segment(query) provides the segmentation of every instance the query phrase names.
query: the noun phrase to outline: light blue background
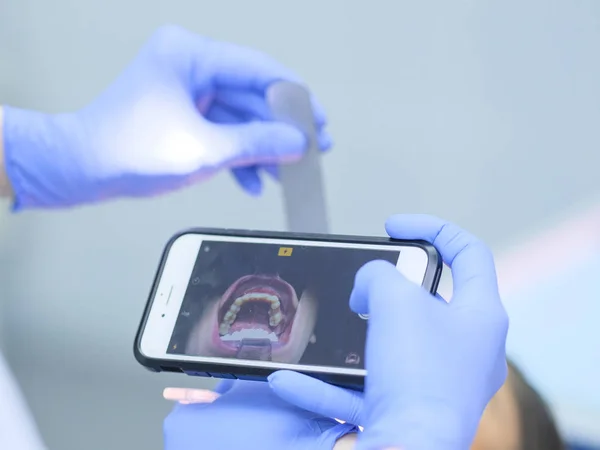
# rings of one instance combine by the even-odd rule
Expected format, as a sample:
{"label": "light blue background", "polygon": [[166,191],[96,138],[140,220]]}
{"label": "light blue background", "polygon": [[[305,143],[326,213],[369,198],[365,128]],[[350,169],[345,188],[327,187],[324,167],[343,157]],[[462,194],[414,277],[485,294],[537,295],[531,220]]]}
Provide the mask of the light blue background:
{"label": "light blue background", "polygon": [[539,285],[529,287],[506,299],[507,309],[511,320],[507,351],[517,364],[524,368],[534,385],[551,401],[566,433],[576,436],[586,435],[600,444],[600,335],[600,252],[593,257],[572,266],[558,277],[546,278]]}
{"label": "light blue background", "polygon": [[[327,109],[336,146],[325,162],[332,231],[339,233],[382,234],[384,219],[393,212],[430,212],[457,222],[500,250],[524,230],[545,225],[575,201],[600,193],[600,2],[593,0],[466,0],[408,1],[308,0],[293,3],[270,0],[181,0],[169,2],[154,0],[21,0],[0,2],[0,101],[52,112],[75,109],[87,103],[118,74],[155,27],[170,21],[204,34],[249,45],[269,53],[302,75]],[[161,422],[170,406],[161,399],[161,387],[170,384],[204,385],[181,376],[151,375],[138,366],[131,355],[133,337],[164,241],[176,230],[193,225],[281,229],[284,223],[278,190],[270,183],[263,199],[249,200],[225,173],[210,183],[161,199],[118,203],[57,213],[30,213],[4,220],[0,262],[0,297],[4,305],[2,330],[7,353],[50,447],[63,450],[122,448],[161,449]],[[510,347],[522,346],[523,359],[548,393],[556,386],[556,400],[598,413],[598,390],[576,379],[581,376],[593,383],[599,362],[588,372],[571,368],[576,362],[592,368],[593,342],[600,340],[596,308],[580,315],[590,327],[572,326],[585,340],[566,341],[540,322],[536,307],[516,319]],[[549,355],[559,345],[565,347],[565,371],[575,371],[573,383],[547,364],[564,364]],[[570,307],[575,311],[584,306],[571,299]],[[567,287],[563,297],[576,298]]]}

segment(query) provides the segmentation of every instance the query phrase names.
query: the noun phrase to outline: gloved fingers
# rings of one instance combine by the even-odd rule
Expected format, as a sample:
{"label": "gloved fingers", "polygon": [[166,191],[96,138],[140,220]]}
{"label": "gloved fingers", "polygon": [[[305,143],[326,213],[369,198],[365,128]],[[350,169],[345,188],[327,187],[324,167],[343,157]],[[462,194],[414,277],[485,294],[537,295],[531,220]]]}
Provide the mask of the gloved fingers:
{"label": "gloved fingers", "polygon": [[163,392],[163,396],[166,400],[179,402],[183,404],[200,403],[211,403],[218,398],[220,394],[210,390],[201,389],[179,388],[169,387],[171,388],[165,388]]}
{"label": "gloved fingers", "polygon": [[244,123],[249,121],[248,117],[243,113],[238,112],[240,111],[235,111],[224,105],[218,102],[215,102],[209,107],[204,116],[208,121],[218,124],[235,124]]}
{"label": "gloved fingers", "polygon": [[[232,169],[232,174],[234,178],[243,189],[249,194],[253,196],[258,196],[262,193],[263,185],[259,172],[260,167],[256,165],[245,167],[240,167]],[[206,118],[214,123],[227,124],[242,123],[245,118],[235,114],[235,112],[228,107],[216,101],[208,110],[206,114]],[[269,174],[273,175],[277,169],[276,164],[263,167]]]}
{"label": "gloved fingers", "polygon": [[241,167],[232,169],[232,173],[234,177],[240,186],[249,194],[253,196],[259,196],[262,192],[262,182],[258,170],[259,166],[254,165],[247,167]]}
{"label": "gloved fingers", "polygon": [[318,139],[318,145],[320,149],[324,152],[330,149],[333,145],[333,141],[330,135],[325,128],[322,128],[319,132],[317,139]]}
{"label": "gloved fingers", "polygon": [[425,300],[424,306],[434,297],[414,283],[406,279],[397,269],[394,265],[386,261],[376,260],[366,264],[357,272],[350,298],[350,308],[358,314],[369,314],[369,331],[374,328],[382,328],[387,332],[391,333],[388,338],[381,342],[388,342],[397,334],[393,330],[388,330],[389,326],[380,324],[380,322],[389,322],[392,328],[398,327],[398,318],[406,315],[406,311],[413,305],[418,305]]}
{"label": "gloved fingers", "polygon": [[261,167],[261,168],[276,181],[279,181],[280,177],[279,176],[279,169],[278,165],[272,164],[266,164]]}
{"label": "gloved fingers", "polygon": [[[438,249],[445,263],[452,268],[454,297],[460,297],[461,301],[488,301],[499,302],[495,266],[492,253],[486,245],[474,236],[455,225],[437,217],[425,215],[394,215],[386,221],[386,230],[391,237],[402,239],[421,239],[430,242]],[[474,295],[457,296],[457,293],[471,291]]]}
{"label": "gloved fingers", "polygon": [[[311,93],[312,110],[313,111],[317,137],[317,144],[318,148],[322,151],[327,151],[332,147],[333,143],[332,139],[326,129],[327,121],[325,112],[323,108]],[[267,117],[271,118],[271,112]]]}
{"label": "gloved fingers", "polygon": [[356,426],[347,423],[343,424],[331,424],[328,423],[321,427],[321,433],[318,437],[316,443],[314,437],[311,440],[305,448],[315,448],[332,449],[338,447],[335,445],[342,442],[345,444],[340,447],[343,448],[355,448],[356,434],[358,430]]}
{"label": "gloved fingers", "polygon": [[[262,181],[260,177],[260,172],[257,172],[258,181],[260,182],[260,189],[257,189],[255,185],[256,181],[252,180],[248,180],[251,174],[241,174],[233,173],[237,181],[241,184],[244,189],[252,195],[259,195],[262,191]],[[257,167],[259,169],[263,170],[275,181],[280,181],[280,175],[279,166],[276,164],[264,164]],[[319,146],[322,151],[326,151],[332,146],[332,141],[328,133],[324,129],[319,136]]]}
{"label": "gloved fingers", "polygon": [[283,370],[272,373],[268,378],[269,384],[274,393],[287,402],[306,410],[330,418],[334,418],[352,424],[358,425],[362,423],[363,398],[360,393],[330,385],[317,379],[292,371]]}
{"label": "gloved fingers", "polygon": [[[397,377],[398,369],[398,359],[393,350],[395,344],[406,346],[406,342],[416,341],[429,334],[427,330],[441,308],[448,309],[448,304],[439,301],[421,287],[405,278],[394,265],[386,261],[372,261],[363,266],[356,274],[354,286],[350,298],[350,306],[353,311],[360,314],[369,314],[365,359],[367,372],[366,382],[370,404],[382,409],[393,407],[406,396],[405,388]],[[412,355],[408,353],[402,357],[423,358],[423,355]],[[365,420],[365,426],[373,426]]]}
{"label": "gloved fingers", "polygon": [[[204,64],[204,74],[208,72],[213,74],[214,84],[218,90],[231,88],[239,90],[243,89],[258,92],[263,96],[268,86],[277,81],[288,81],[301,84],[300,78],[290,70],[269,56],[259,51],[227,42],[211,41],[208,45],[213,58],[204,57],[199,63],[200,67],[208,59],[210,64]],[[323,128],[327,122],[325,111],[321,104],[311,95],[312,104],[315,116],[315,123],[319,129]],[[202,58],[203,54],[198,56]]]}
{"label": "gloved fingers", "polygon": [[[223,89],[217,93],[214,101],[205,116],[209,120],[216,123],[240,123],[258,120],[265,121],[273,121],[272,114],[266,102],[263,94],[243,90],[229,89]],[[330,149],[332,145],[332,139],[325,129],[326,121],[325,115],[322,107],[318,106],[317,102],[313,99],[317,132],[318,146],[323,151]]]}
{"label": "gloved fingers", "polygon": [[[243,189],[249,194],[253,196],[259,196],[262,192],[263,185],[259,173],[257,165],[251,165],[246,167],[237,167],[232,169],[232,174],[234,178]],[[227,107],[217,102],[212,104],[206,113],[207,119],[218,124],[236,124],[244,121],[244,118],[237,115]]]}
{"label": "gloved fingers", "polygon": [[[317,129],[320,133],[324,130],[327,125],[327,118],[324,107],[318,101],[315,96],[311,94],[311,102],[315,118],[315,122]],[[321,147],[324,151],[328,148]]]}
{"label": "gloved fingers", "polygon": [[[212,58],[206,58],[204,54],[199,55],[198,68],[204,70],[204,75],[200,71],[200,76],[204,76],[207,72],[212,73],[215,86],[218,89],[230,88],[251,90],[264,94],[269,85],[277,81],[286,81],[302,83],[297,75],[269,56],[256,50],[226,42],[210,41],[208,44]],[[327,121],[323,108],[313,96],[312,100],[316,123],[319,128],[324,127]]]}
{"label": "gloved fingers", "polygon": [[219,394],[222,395],[226,393],[232,389],[236,384],[236,380],[224,379],[217,384],[213,390],[214,392]]}
{"label": "gloved fingers", "polygon": [[[276,181],[279,181],[279,167],[275,164],[264,164],[266,165],[257,166],[257,165],[245,168],[240,168],[232,169],[232,174],[240,186],[248,193],[253,196],[259,196],[262,192],[263,188],[263,184],[260,173],[260,170],[264,170],[268,175]],[[255,175],[256,179],[253,179]]]}
{"label": "gloved fingers", "polygon": [[[184,82],[188,82],[190,75],[192,84],[189,88],[193,92],[209,90],[233,89],[255,91],[264,94],[268,86],[274,82],[283,80],[292,82],[300,83],[299,77],[283,65],[264,53],[254,49],[227,42],[217,41],[199,35],[179,26],[167,25],[156,31],[143,50],[151,53],[157,64],[165,66],[165,58],[171,66],[173,58],[178,57],[186,66]],[[313,104],[316,122],[320,128],[326,124],[326,118],[323,107],[313,98]],[[187,53],[182,55],[182,49],[187,49]]]}
{"label": "gloved fingers", "polygon": [[250,91],[246,89],[238,89],[226,88],[218,91],[215,98],[217,103],[231,111],[242,115],[250,120],[250,119],[266,121],[273,121],[272,114],[265,100],[264,95],[256,91]]}
{"label": "gloved fingers", "polygon": [[216,41],[208,41],[208,58],[203,48],[197,55],[197,67],[205,72],[198,76],[205,78],[207,73],[212,74],[215,89],[231,88],[252,90],[260,92],[264,92],[269,85],[275,81],[284,80],[297,83],[301,81],[298,76],[277,61],[266,54],[257,50],[228,42]]}
{"label": "gloved fingers", "polygon": [[[192,83],[191,90],[196,91],[229,87],[262,91],[272,82],[279,79],[297,82],[298,78],[295,74],[267,55],[259,51],[231,43],[218,41],[197,34],[180,26],[166,25],[157,30],[147,44],[144,51],[150,54],[153,60],[162,65],[166,62],[172,63],[173,58],[178,58],[184,67],[183,73],[187,76],[184,81],[188,82],[191,78]],[[212,84],[207,87],[207,79]]]}
{"label": "gloved fingers", "polygon": [[255,165],[290,163],[300,160],[306,148],[306,138],[300,131],[288,125],[274,122],[254,122],[236,125],[218,125],[229,141],[230,148],[227,152],[232,155],[223,164],[231,168]]}
{"label": "gloved fingers", "polygon": [[[324,109],[316,99],[314,95],[310,95],[314,118],[314,122],[317,132],[318,147],[322,151],[328,150],[332,145],[332,140],[330,136],[326,131],[327,119]],[[263,120],[273,120],[270,110]],[[267,109],[268,105],[266,105]]]}

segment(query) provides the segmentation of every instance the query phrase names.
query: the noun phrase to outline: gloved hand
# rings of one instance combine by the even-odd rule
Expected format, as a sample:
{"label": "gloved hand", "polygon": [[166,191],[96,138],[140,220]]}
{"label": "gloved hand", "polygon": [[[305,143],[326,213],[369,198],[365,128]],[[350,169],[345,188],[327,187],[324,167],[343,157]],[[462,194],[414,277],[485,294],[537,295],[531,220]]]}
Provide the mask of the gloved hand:
{"label": "gloved hand", "polygon": [[[277,164],[291,162],[299,159],[306,146],[305,136],[286,124],[272,122],[264,94],[269,84],[281,80],[298,82],[297,77],[265,55],[250,49],[208,39],[174,26],[166,26],[156,32],[125,71],[98,99],[76,113],[53,115],[4,107],[4,146],[6,170],[14,192],[14,209],[45,207],[63,207],[116,197],[147,196],[165,193],[208,178],[223,168],[232,168],[237,179],[249,193],[258,194],[262,191],[258,167],[263,166],[274,172]],[[315,104],[316,122],[320,131],[319,141],[324,150],[331,145],[324,131],[325,117],[321,108]]]}
{"label": "gloved hand", "polygon": [[298,449],[331,450],[339,438],[355,430],[354,426],[347,424],[340,424],[333,420],[299,408],[284,401],[274,394],[266,383],[243,381],[237,381],[220,387],[221,395],[211,403],[178,404],[166,419],[164,425],[164,438],[165,450],[196,450],[205,448],[230,450],[234,449],[259,448],[263,450]]}
{"label": "gloved hand", "polygon": [[327,417],[334,417],[365,427],[358,439],[358,449],[400,448],[406,450],[464,450],[469,448],[475,435],[479,421],[488,402],[504,382],[507,372],[505,349],[508,320],[499,296],[492,253],[484,244],[458,227],[433,217],[417,215],[399,215],[387,220],[386,229],[391,237],[407,239],[424,239],[434,244],[453,271],[453,296],[449,303],[432,295],[404,278],[392,264],[379,261],[370,262],[357,273],[350,301],[350,308],[357,313],[369,313],[369,320],[365,359],[367,372],[364,395],[332,386],[295,372],[281,371],[270,375],[269,383],[275,393],[291,403]]}

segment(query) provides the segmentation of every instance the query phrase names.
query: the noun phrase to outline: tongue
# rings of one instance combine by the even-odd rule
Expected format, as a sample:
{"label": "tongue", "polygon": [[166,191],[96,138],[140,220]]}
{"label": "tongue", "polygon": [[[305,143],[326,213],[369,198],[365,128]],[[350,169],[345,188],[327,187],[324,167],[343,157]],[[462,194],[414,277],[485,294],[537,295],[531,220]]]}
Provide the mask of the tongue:
{"label": "tongue", "polygon": [[237,359],[242,359],[266,361],[271,361],[271,341],[268,339],[242,339],[240,346],[236,355]]}
{"label": "tongue", "polygon": [[249,301],[242,305],[236,316],[236,321],[241,322],[254,323],[258,324],[259,323],[269,325],[269,316],[270,304],[262,301]]}

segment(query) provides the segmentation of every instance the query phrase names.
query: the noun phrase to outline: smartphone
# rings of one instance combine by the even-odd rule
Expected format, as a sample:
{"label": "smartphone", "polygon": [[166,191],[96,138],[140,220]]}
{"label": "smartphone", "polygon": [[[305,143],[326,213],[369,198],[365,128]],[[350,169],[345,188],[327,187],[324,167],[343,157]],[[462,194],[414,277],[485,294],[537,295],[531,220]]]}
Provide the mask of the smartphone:
{"label": "smartphone", "polygon": [[395,265],[404,276],[432,293],[436,291],[442,269],[442,260],[436,249],[426,241],[405,241],[386,238],[213,229],[193,229],[176,234],[166,245],[135,340],[134,351],[137,361],[152,371],[181,372],[189,375],[235,379],[264,380],[273,370],[288,369],[298,371],[337,385],[361,390],[366,372],[364,362],[368,316],[355,314],[348,305],[355,275],[365,263],[374,260],[385,260]]}

